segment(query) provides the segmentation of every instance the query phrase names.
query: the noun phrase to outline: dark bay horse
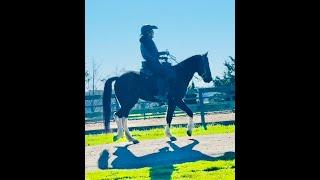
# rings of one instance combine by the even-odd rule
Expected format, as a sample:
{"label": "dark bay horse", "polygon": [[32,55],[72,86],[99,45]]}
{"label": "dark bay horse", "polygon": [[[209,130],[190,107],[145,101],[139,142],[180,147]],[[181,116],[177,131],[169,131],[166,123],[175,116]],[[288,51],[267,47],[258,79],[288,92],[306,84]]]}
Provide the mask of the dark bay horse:
{"label": "dark bay horse", "polygon": [[[154,102],[158,101],[154,97],[154,83],[152,79],[146,79],[145,76],[137,72],[131,72],[124,73],[124,74],[118,77],[109,78],[105,83],[103,97],[103,113],[105,129],[108,132],[110,128],[111,103],[112,83],[115,80],[114,88],[117,99],[121,107],[115,114],[115,121],[118,127],[117,134],[113,140],[115,141],[120,138],[125,134],[128,141],[132,141],[134,143],[140,142],[132,137],[127,126],[127,119],[130,111],[134,106],[138,102],[139,98],[148,101]],[[208,52],[202,55],[195,55],[173,66],[172,67],[176,74],[176,80],[174,84],[170,84],[168,95],[167,97],[168,101],[168,105],[166,117],[167,124],[165,130],[165,135],[171,139],[172,141],[177,139],[170,134],[170,128],[173,115],[175,108],[178,107],[185,112],[186,112],[189,117],[189,121],[187,127],[187,133],[190,137],[194,126],[193,119],[193,113],[184,102],[183,99],[186,93],[188,85],[195,73],[200,75],[204,82],[208,83],[212,81],[212,77],[207,56]]]}

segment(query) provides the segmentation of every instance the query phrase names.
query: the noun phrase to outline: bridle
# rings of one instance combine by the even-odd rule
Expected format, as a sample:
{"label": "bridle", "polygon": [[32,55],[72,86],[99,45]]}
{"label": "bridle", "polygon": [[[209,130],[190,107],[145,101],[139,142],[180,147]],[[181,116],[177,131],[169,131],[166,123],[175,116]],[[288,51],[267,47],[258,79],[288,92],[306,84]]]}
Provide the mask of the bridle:
{"label": "bridle", "polygon": [[205,57],[201,55],[201,64],[199,64],[203,66],[199,68],[201,68],[205,71],[199,76],[204,77],[205,77],[205,76],[207,73],[207,71],[205,67]]}

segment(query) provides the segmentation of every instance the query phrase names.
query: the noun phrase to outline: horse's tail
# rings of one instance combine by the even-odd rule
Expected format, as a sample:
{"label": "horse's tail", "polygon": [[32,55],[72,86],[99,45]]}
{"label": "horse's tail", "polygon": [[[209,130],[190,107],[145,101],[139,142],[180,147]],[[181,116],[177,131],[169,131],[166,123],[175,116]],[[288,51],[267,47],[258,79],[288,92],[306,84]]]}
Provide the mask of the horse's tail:
{"label": "horse's tail", "polygon": [[111,106],[111,100],[112,86],[112,82],[118,79],[118,77],[111,77],[113,78],[109,78],[105,83],[103,95],[103,115],[105,131],[108,132],[109,132],[110,128],[110,124]]}

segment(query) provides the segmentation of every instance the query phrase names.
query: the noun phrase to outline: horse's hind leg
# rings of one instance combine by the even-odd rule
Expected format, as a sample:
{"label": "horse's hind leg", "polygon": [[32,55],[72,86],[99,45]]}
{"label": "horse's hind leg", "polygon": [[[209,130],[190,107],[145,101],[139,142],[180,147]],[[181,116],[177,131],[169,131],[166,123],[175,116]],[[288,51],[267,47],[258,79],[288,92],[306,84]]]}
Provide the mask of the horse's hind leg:
{"label": "horse's hind leg", "polygon": [[121,114],[121,109],[114,114],[115,121],[117,125],[117,135],[113,137],[113,141],[117,141],[117,140],[122,138],[124,134],[123,130],[122,119],[123,118],[119,117],[120,112]]}
{"label": "horse's hind leg", "polygon": [[132,97],[129,101],[129,97],[127,101],[125,101],[122,99],[120,99],[121,109],[115,114],[118,114],[120,118],[118,119],[120,120],[127,140],[130,142],[132,141],[134,144],[139,143],[139,141],[133,138],[129,131],[127,123],[130,110],[132,109],[137,102],[138,100],[138,96],[134,97]]}
{"label": "horse's hind leg", "polygon": [[122,122],[124,130],[127,140],[131,142],[131,141],[135,144],[139,143],[139,141],[133,138],[131,135],[127,125],[127,119],[128,118],[124,117],[122,118]]}
{"label": "horse's hind leg", "polygon": [[133,141],[134,143],[138,143],[138,141],[133,138],[130,133],[127,124],[127,119],[130,111],[138,101],[140,96],[140,88],[141,90],[140,83],[140,79],[139,75],[130,73],[127,73],[123,75],[115,82],[114,86],[114,90],[118,101],[121,107],[119,111],[116,114],[121,122],[122,123],[120,123],[124,130],[126,137],[129,141]]}

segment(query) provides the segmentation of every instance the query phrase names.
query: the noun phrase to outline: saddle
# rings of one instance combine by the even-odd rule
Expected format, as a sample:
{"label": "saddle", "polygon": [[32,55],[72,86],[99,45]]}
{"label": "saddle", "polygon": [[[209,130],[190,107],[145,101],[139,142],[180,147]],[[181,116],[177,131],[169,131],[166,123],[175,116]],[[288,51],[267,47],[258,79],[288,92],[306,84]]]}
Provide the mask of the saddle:
{"label": "saddle", "polygon": [[155,74],[148,68],[146,61],[142,61],[142,68],[140,70],[140,74],[147,76],[146,78],[151,77]]}
{"label": "saddle", "polygon": [[[151,83],[153,87],[153,96],[156,96],[157,96],[156,98],[157,99],[161,101],[164,101],[166,97],[159,97],[156,95],[158,95],[158,92],[165,92],[165,94],[167,94],[169,90],[169,82],[167,82],[167,80],[151,71],[148,67],[147,63],[144,61],[142,61],[142,67],[140,70],[140,74],[145,80],[154,82],[155,83]],[[167,68],[171,68],[171,63],[166,62],[160,63]]]}

